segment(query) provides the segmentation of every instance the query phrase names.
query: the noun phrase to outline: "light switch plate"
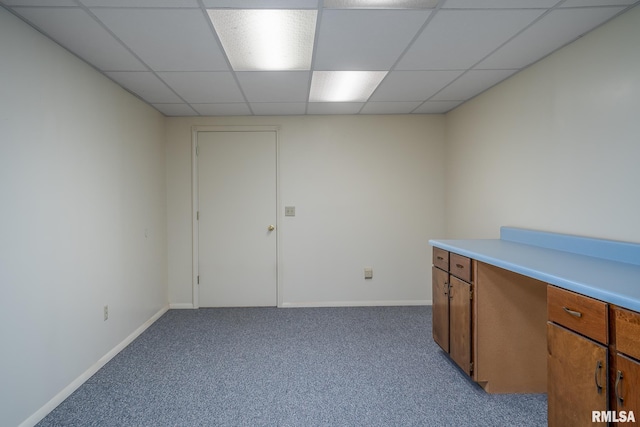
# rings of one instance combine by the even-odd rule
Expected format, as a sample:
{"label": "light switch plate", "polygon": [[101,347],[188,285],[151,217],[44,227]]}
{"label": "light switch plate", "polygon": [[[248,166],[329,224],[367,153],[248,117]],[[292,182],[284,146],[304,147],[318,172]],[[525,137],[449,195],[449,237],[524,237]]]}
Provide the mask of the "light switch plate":
{"label": "light switch plate", "polygon": [[372,279],[373,277],[373,269],[370,267],[365,267],[364,272],[364,278],[367,279]]}
{"label": "light switch plate", "polygon": [[295,216],[295,206],[285,206],[285,216]]}

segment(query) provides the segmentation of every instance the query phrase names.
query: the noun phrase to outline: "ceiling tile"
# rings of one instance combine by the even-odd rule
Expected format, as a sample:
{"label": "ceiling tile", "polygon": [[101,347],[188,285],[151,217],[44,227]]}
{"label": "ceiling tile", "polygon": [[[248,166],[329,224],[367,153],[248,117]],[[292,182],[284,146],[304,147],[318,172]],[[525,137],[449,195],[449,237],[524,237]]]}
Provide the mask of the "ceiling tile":
{"label": "ceiling tile", "polygon": [[228,71],[226,60],[214,36],[207,19],[200,10],[182,9],[92,9],[96,16],[118,37],[124,42],[147,64],[156,71]]}
{"label": "ceiling tile", "polygon": [[412,113],[419,114],[439,114],[446,113],[460,105],[463,101],[427,101],[414,111]]}
{"label": "ceiling tile", "polygon": [[192,8],[200,8],[196,0],[80,0],[80,2],[89,7],[94,7],[98,6],[103,7],[152,7],[175,8],[191,7]]}
{"label": "ceiling tile", "polygon": [[596,6],[607,6],[626,5],[630,5],[638,1],[636,0],[567,0],[559,6],[562,8],[571,7]]}
{"label": "ceiling tile", "polygon": [[77,3],[73,0],[0,0],[0,2],[9,6],[45,6],[49,7],[58,6],[69,6],[78,7]]}
{"label": "ceiling tile", "polygon": [[409,114],[421,104],[421,102],[367,102],[361,110],[361,114]]}
{"label": "ceiling tile", "polygon": [[162,72],[157,75],[188,103],[201,103],[203,104],[229,102],[233,103],[238,102],[244,102],[244,98],[231,72]]}
{"label": "ceiling tile", "polygon": [[556,9],[544,17],[479,64],[477,68],[522,68],[536,61],[573,40],[596,26],[612,17],[623,9],[621,8],[588,8],[584,9]]}
{"label": "ceiling tile", "polygon": [[306,103],[299,102],[301,103],[251,103],[251,108],[256,115],[301,115],[305,114],[306,110]]}
{"label": "ceiling tile", "polygon": [[183,101],[176,95],[159,79],[152,72],[107,72],[106,75],[121,85],[150,103],[179,103]]}
{"label": "ceiling tile", "polygon": [[550,8],[556,5],[561,0],[447,0],[444,5],[444,8],[470,8],[475,9],[508,8]]}
{"label": "ceiling tile", "polygon": [[390,68],[396,61],[427,19],[431,11],[421,10],[324,10],[322,17],[321,26],[317,41],[315,64],[315,70],[342,70],[346,71],[369,70],[385,70]]}
{"label": "ceiling tile", "polygon": [[316,9],[318,6],[318,0],[203,0],[203,3],[206,8],[230,8],[253,9]]}
{"label": "ceiling tile", "polygon": [[540,10],[530,10],[450,10],[438,12],[395,68],[401,70],[422,70],[463,69],[471,66],[482,59],[496,48],[532,22],[544,12]]}
{"label": "ceiling tile", "polygon": [[62,45],[99,69],[105,71],[142,71],[147,69],[142,63],[106,31],[103,27],[80,8],[30,8],[15,8],[17,12]]}
{"label": "ceiling tile", "polygon": [[153,103],[152,106],[167,116],[194,116],[198,115],[188,104],[172,103]]}
{"label": "ceiling tile", "polygon": [[452,83],[432,98],[429,100],[446,101],[452,100],[457,101],[467,100],[489,88],[513,74],[518,70],[471,70]]}
{"label": "ceiling tile", "polygon": [[265,72],[240,72],[236,73],[242,89],[246,96],[249,102],[306,102],[308,95],[310,76],[310,72],[304,71],[267,71]]}
{"label": "ceiling tile", "polygon": [[363,103],[309,103],[307,110],[308,114],[357,114],[363,106]]}
{"label": "ceiling tile", "polygon": [[422,101],[426,100],[463,73],[461,70],[455,71],[442,71],[394,71],[389,73],[370,98],[370,101]]}
{"label": "ceiling tile", "polygon": [[221,103],[217,104],[190,104],[200,115],[207,116],[244,116],[251,115],[251,112],[246,103]]}
{"label": "ceiling tile", "polygon": [[324,0],[323,6],[326,8],[343,9],[432,9],[436,7],[439,1],[440,0]]}

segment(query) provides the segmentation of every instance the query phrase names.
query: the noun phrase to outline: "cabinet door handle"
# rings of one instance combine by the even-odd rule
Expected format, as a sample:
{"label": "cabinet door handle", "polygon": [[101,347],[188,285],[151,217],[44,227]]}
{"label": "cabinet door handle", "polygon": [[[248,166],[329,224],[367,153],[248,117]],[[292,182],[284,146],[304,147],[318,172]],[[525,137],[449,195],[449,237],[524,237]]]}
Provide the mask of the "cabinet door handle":
{"label": "cabinet door handle", "polygon": [[441,256],[437,256],[437,259],[439,260],[443,260],[445,259]]}
{"label": "cabinet door handle", "polygon": [[461,269],[464,268],[464,265],[460,264],[456,264],[456,267]]}
{"label": "cabinet door handle", "polygon": [[565,312],[575,317],[580,318],[582,317],[582,313],[575,311],[563,306],[564,307],[562,307]]}
{"label": "cabinet door handle", "polygon": [[619,406],[621,407],[623,406],[623,402],[624,400],[620,392],[619,388],[623,378],[623,374],[622,371],[618,370],[617,373],[615,385],[615,394],[618,401]]}
{"label": "cabinet door handle", "polygon": [[602,387],[599,382],[600,373],[602,372],[602,363],[601,361],[597,361],[595,370],[594,374],[594,378],[598,394],[602,394]]}
{"label": "cabinet door handle", "polygon": [[447,295],[449,292],[450,287],[449,283],[444,283],[444,287],[445,291],[444,290],[444,295]]}

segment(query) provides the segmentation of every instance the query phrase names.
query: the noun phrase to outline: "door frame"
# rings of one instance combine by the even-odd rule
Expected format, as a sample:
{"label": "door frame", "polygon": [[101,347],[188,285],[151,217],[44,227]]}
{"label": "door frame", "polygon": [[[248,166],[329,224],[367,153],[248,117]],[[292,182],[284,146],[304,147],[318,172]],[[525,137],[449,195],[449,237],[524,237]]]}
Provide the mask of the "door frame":
{"label": "door frame", "polygon": [[197,152],[198,140],[198,134],[206,132],[275,132],[276,142],[276,213],[276,231],[275,235],[276,241],[276,295],[277,307],[282,307],[281,277],[280,279],[281,269],[279,268],[280,250],[279,214],[280,210],[279,147],[279,136],[280,126],[269,126],[261,125],[257,126],[245,125],[212,125],[210,126],[192,126],[192,156],[191,160],[192,166],[192,304],[194,309],[199,308],[199,225],[198,221],[199,201],[198,154]]}

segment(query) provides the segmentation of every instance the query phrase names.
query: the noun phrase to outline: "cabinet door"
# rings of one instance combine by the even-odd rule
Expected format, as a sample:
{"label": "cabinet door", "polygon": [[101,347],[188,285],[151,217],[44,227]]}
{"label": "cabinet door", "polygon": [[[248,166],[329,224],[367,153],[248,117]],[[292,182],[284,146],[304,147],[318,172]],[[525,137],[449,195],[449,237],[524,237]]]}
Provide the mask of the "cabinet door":
{"label": "cabinet door", "polygon": [[448,273],[436,267],[432,267],[432,308],[433,336],[434,340],[445,352],[449,353],[449,296]]}
{"label": "cabinet door", "polygon": [[461,367],[463,371],[470,375],[472,370],[471,363],[472,346],[471,339],[471,285],[450,275],[450,286],[449,290],[450,302],[450,357]]}
{"label": "cabinet door", "polygon": [[[627,414],[632,410],[635,417],[640,417],[640,363],[632,359],[618,353],[616,356],[616,377],[613,384],[616,402],[616,409],[618,413],[625,410]],[[638,418],[636,421],[640,421]]]}
{"label": "cabinet door", "polygon": [[548,426],[553,427],[562,427],[596,425],[606,425],[606,423],[592,423],[592,411],[607,411],[607,379],[608,375],[607,360],[608,349],[604,346],[550,322],[547,324],[548,352]]}

